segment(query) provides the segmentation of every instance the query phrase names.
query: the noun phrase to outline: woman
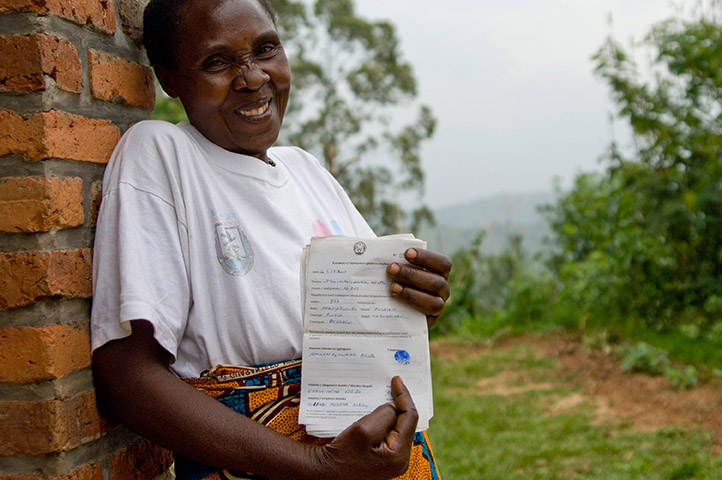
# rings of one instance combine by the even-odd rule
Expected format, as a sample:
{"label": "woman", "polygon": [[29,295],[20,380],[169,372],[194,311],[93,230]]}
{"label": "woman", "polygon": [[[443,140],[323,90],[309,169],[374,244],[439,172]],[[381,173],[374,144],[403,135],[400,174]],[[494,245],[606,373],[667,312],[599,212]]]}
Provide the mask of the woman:
{"label": "woman", "polygon": [[[291,147],[271,147],[279,133],[290,91],[291,73],[275,25],[275,15],[265,0],[152,0],[146,9],[144,43],[163,90],[182,101],[191,123],[175,125],[155,121],[139,122],[124,135],[107,167],[95,245],[92,332],[96,384],[100,409],[136,432],[196,462],[177,460],[178,478],[199,478],[214,470],[199,465],[229,469],[212,478],[232,477],[230,471],[253,472],[254,478],[311,479],[388,479],[402,474],[408,466],[418,416],[409,394],[399,377],[392,380],[393,403],[383,405],[328,442],[300,443],[233,411],[196,388],[209,379],[192,379],[216,364],[262,365],[300,358],[302,337],[298,277],[300,250],[311,237],[326,232],[355,236],[374,235],[335,180],[307,152]],[[415,266],[390,264],[391,294],[426,314],[432,326],[448,297],[449,262],[444,256],[423,250],[409,250],[406,257]],[[284,367],[284,378],[296,371]]]}

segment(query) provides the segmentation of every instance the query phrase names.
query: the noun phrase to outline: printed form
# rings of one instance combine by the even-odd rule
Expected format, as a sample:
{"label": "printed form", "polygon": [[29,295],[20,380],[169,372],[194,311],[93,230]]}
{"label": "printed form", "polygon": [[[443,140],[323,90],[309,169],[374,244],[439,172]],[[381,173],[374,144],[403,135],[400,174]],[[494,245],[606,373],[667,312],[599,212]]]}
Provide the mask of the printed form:
{"label": "printed form", "polygon": [[391,281],[386,274],[386,267],[392,262],[407,263],[403,254],[409,247],[426,248],[426,243],[408,234],[367,239],[344,237],[314,237],[302,256],[301,285],[304,326],[301,400],[299,420],[313,436],[334,437],[352,423],[381,405],[392,400],[390,381],[395,374],[401,377],[412,395],[419,414],[417,431],[426,430],[433,411],[428,332],[425,315],[389,295]]}

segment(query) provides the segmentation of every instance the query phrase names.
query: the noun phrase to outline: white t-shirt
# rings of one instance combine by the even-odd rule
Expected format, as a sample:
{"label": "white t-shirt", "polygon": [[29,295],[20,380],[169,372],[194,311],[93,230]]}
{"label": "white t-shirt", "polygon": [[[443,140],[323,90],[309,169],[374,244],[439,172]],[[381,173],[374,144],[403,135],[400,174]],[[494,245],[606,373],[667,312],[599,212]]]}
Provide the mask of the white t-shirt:
{"label": "white t-shirt", "polygon": [[158,121],[143,121],[130,128],[120,141],[108,165],[103,182],[103,196],[96,233],[93,267],[94,289],[91,329],[93,349],[130,334],[130,320],[145,319],[154,324],[156,340],[174,356],[173,370],[180,376],[195,376],[217,364],[256,365],[301,357],[302,341],[299,270],[301,250],[312,236],[343,235],[367,237],[375,235],[333,177],[308,153],[293,147],[272,147],[267,153],[277,166],[268,165],[257,158],[229,152],[207,140],[189,123],[174,124]]}

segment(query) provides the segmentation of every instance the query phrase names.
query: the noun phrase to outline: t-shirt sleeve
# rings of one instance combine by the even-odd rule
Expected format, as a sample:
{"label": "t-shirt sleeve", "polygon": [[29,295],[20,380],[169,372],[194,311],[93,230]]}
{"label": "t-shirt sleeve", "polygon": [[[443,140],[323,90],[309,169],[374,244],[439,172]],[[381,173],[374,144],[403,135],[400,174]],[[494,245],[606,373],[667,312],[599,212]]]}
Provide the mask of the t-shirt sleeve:
{"label": "t-shirt sleeve", "polygon": [[[185,225],[179,220],[175,205],[165,196],[144,190],[117,176],[110,183],[104,185],[105,193],[101,204],[95,238],[93,265],[93,304],[91,316],[91,348],[96,349],[110,341],[128,336],[131,331],[130,320],[144,319],[153,324],[157,341],[175,358],[181,338],[185,329],[191,302],[191,296],[183,237],[188,237]],[[162,175],[162,169],[153,174]]]}
{"label": "t-shirt sleeve", "polygon": [[363,217],[353,203],[348,195],[339,183],[332,177],[336,187],[336,192],[339,199],[344,208],[353,227],[354,231],[352,236],[363,238],[375,238],[376,234]]}

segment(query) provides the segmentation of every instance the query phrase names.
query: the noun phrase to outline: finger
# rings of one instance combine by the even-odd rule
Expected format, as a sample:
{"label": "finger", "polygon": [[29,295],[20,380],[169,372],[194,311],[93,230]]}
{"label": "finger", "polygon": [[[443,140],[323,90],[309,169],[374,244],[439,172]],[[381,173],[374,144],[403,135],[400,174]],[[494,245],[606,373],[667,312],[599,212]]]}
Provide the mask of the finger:
{"label": "finger", "polygon": [[382,443],[389,433],[394,427],[397,421],[397,408],[395,403],[384,403],[370,413],[362,417],[351,425],[348,429],[353,438],[362,445],[378,445]]}
{"label": "finger", "polygon": [[389,277],[399,283],[417,290],[425,292],[432,295],[437,295],[445,300],[449,298],[450,290],[448,280],[441,275],[412,265],[404,265],[397,263],[392,263],[387,268],[387,273]]}
{"label": "finger", "polygon": [[445,255],[427,250],[416,248],[408,248],[405,253],[405,257],[410,263],[439,274],[447,280],[452,266],[450,261]]}
{"label": "finger", "polygon": [[427,326],[428,328],[432,328],[437,322],[439,318],[439,315],[428,315],[426,316],[427,320]]}
{"label": "finger", "polygon": [[393,283],[391,287],[391,295],[403,301],[416,310],[427,315],[440,315],[445,304],[445,300],[441,297],[411,288],[398,283]]}
{"label": "finger", "polygon": [[386,443],[391,450],[396,451],[410,445],[414,435],[418,421],[418,412],[412,397],[402,380],[399,376],[394,376],[391,382],[391,389],[394,396],[397,415],[397,419],[393,430],[389,432],[386,438]]}

